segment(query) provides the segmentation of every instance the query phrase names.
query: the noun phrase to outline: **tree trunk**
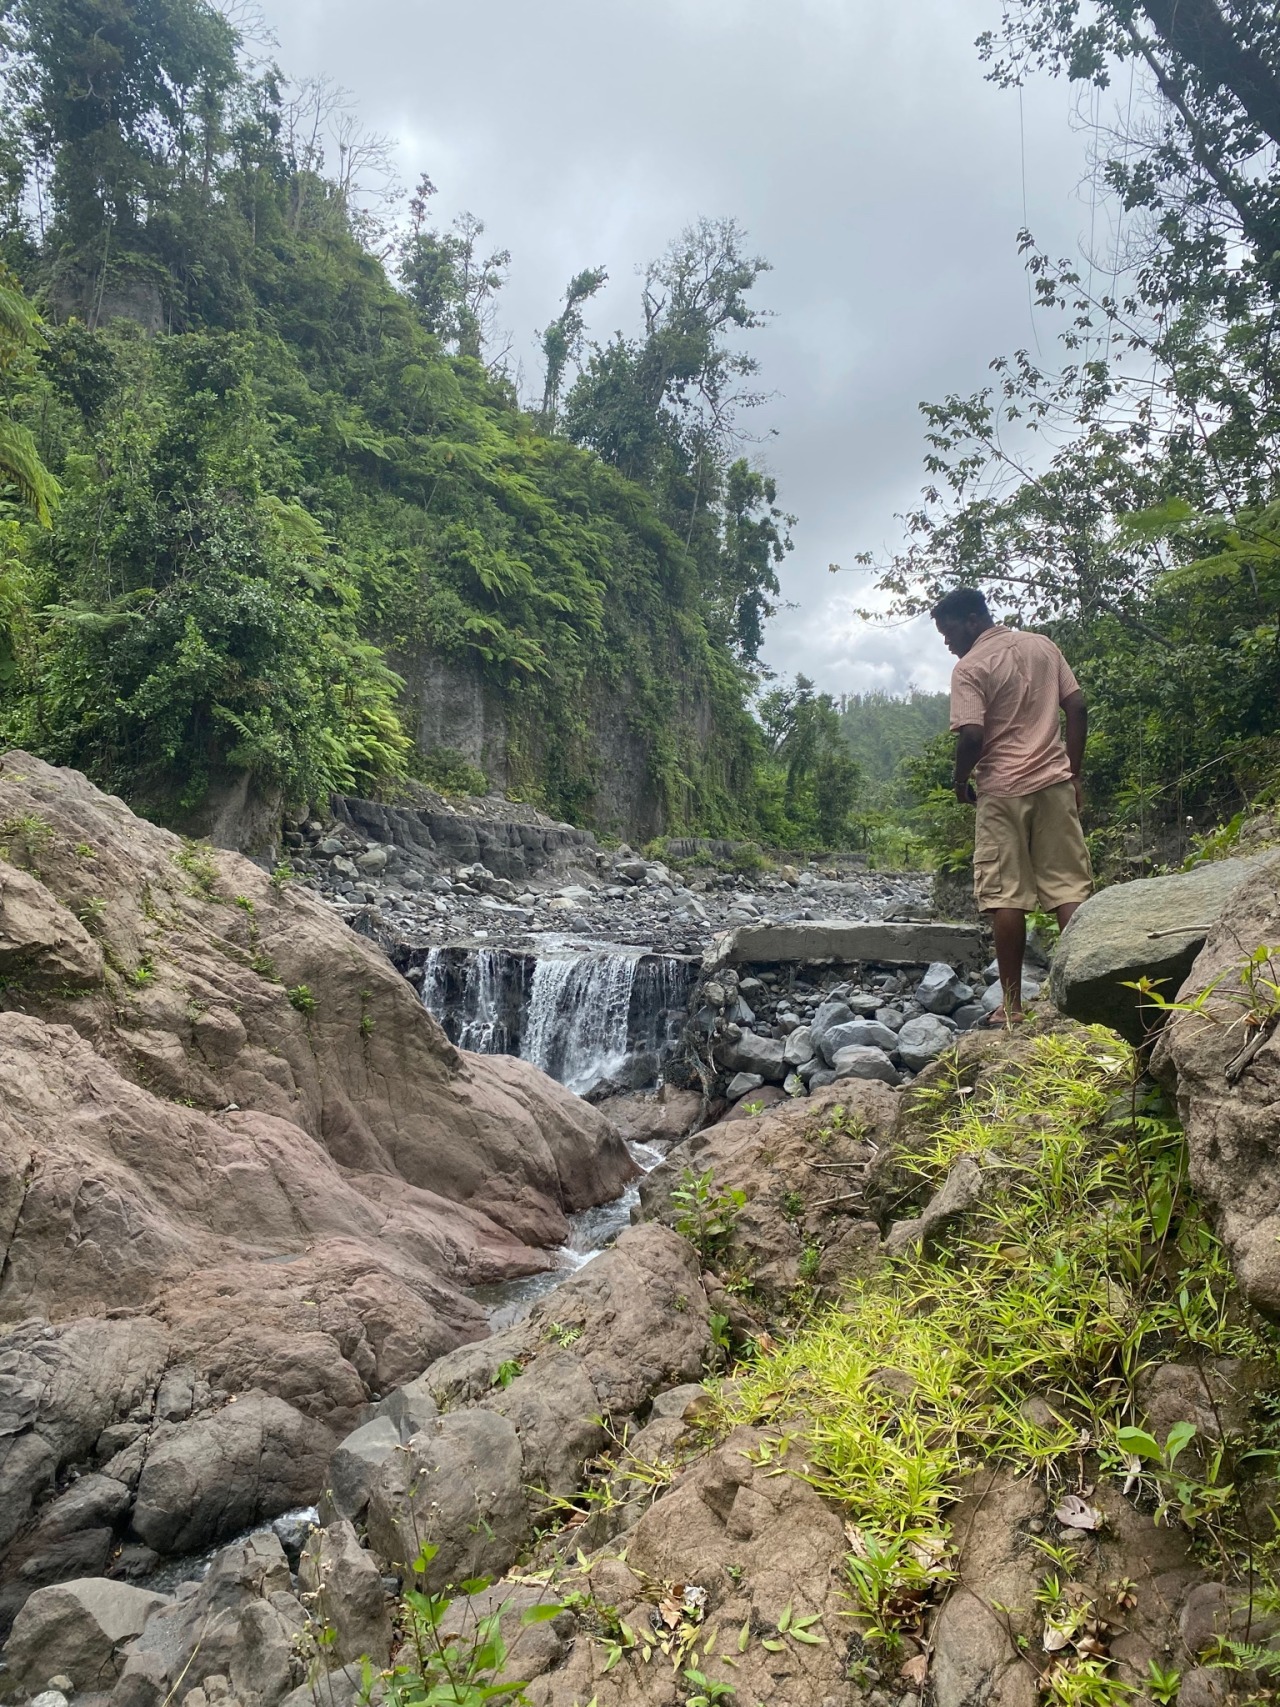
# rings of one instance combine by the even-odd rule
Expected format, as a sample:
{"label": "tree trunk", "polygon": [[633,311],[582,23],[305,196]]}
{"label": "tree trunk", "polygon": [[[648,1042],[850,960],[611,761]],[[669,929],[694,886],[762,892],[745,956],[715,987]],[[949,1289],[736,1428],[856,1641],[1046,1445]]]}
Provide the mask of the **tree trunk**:
{"label": "tree trunk", "polygon": [[1239,103],[1252,123],[1274,143],[1280,147],[1280,82],[1257,51],[1240,43],[1214,0],[1141,0],[1142,7],[1167,49],[1192,68],[1206,85],[1226,89]]}

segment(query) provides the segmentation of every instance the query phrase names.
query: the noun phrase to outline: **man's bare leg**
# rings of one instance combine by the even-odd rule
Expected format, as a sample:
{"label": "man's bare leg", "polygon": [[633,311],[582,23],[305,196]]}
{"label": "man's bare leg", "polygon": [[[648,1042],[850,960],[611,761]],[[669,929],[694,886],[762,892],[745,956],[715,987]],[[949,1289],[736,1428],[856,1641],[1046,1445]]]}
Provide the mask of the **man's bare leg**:
{"label": "man's bare leg", "polygon": [[[1004,993],[1004,1024],[1011,1027],[1022,1020],[1022,971],[1026,945],[1026,915],[1019,909],[999,908],[990,913],[1001,985]],[[992,1023],[998,1023],[993,1013]]]}
{"label": "man's bare leg", "polygon": [[1078,909],[1081,903],[1068,903],[1058,906],[1055,910],[1057,920],[1060,930],[1065,929],[1068,922]]}

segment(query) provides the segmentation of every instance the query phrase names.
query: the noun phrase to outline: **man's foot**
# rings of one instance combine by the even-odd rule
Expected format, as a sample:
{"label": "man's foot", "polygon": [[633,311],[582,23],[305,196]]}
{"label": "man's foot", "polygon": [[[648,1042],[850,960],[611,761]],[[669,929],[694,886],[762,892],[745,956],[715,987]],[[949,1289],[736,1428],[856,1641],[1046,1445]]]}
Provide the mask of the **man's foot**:
{"label": "man's foot", "polygon": [[1025,1018],[1024,1012],[1020,1008],[1007,1015],[1005,1008],[996,1008],[979,1023],[982,1029],[1009,1029],[1023,1022]]}

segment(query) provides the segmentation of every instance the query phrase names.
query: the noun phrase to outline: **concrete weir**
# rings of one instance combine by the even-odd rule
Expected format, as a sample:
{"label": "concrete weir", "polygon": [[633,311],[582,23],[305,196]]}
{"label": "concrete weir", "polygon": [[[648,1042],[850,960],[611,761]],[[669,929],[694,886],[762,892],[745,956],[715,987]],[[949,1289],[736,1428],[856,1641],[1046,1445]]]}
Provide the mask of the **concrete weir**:
{"label": "concrete weir", "polygon": [[958,968],[977,967],[987,958],[979,929],[968,925],[925,922],[814,920],[743,925],[717,938],[704,956],[704,972],[745,964],[830,964],[923,965],[940,960]]}

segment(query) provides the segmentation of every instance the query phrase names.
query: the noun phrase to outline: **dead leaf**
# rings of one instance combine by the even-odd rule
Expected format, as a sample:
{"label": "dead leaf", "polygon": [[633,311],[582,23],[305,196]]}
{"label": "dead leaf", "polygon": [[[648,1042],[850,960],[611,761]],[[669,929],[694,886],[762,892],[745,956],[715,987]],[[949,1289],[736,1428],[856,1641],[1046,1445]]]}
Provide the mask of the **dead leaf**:
{"label": "dead leaf", "polygon": [[899,1672],[899,1680],[910,1685],[917,1690],[923,1686],[926,1680],[928,1668],[928,1657],[924,1654],[918,1654],[904,1663]]}
{"label": "dead leaf", "polygon": [[1088,1531],[1094,1531],[1100,1528],[1103,1520],[1100,1512],[1075,1494],[1066,1494],[1052,1515],[1065,1527]]}
{"label": "dead leaf", "polygon": [[771,1355],[779,1349],[779,1344],[766,1330],[762,1330],[756,1337],[756,1344],[762,1354]]}
{"label": "dead leaf", "polygon": [[664,1598],[660,1603],[658,1609],[660,1618],[670,1629],[674,1629],[680,1624],[682,1613],[682,1608],[677,1602],[670,1598]]}
{"label": "dead leaf", "polygon": [[1052,1625],[1046,1625],[1043,1637],[1043,1647],[1045,1652],[1050,1653],[1060,1652],[1071,1643],[1072,1637],[1068,1630]]}

